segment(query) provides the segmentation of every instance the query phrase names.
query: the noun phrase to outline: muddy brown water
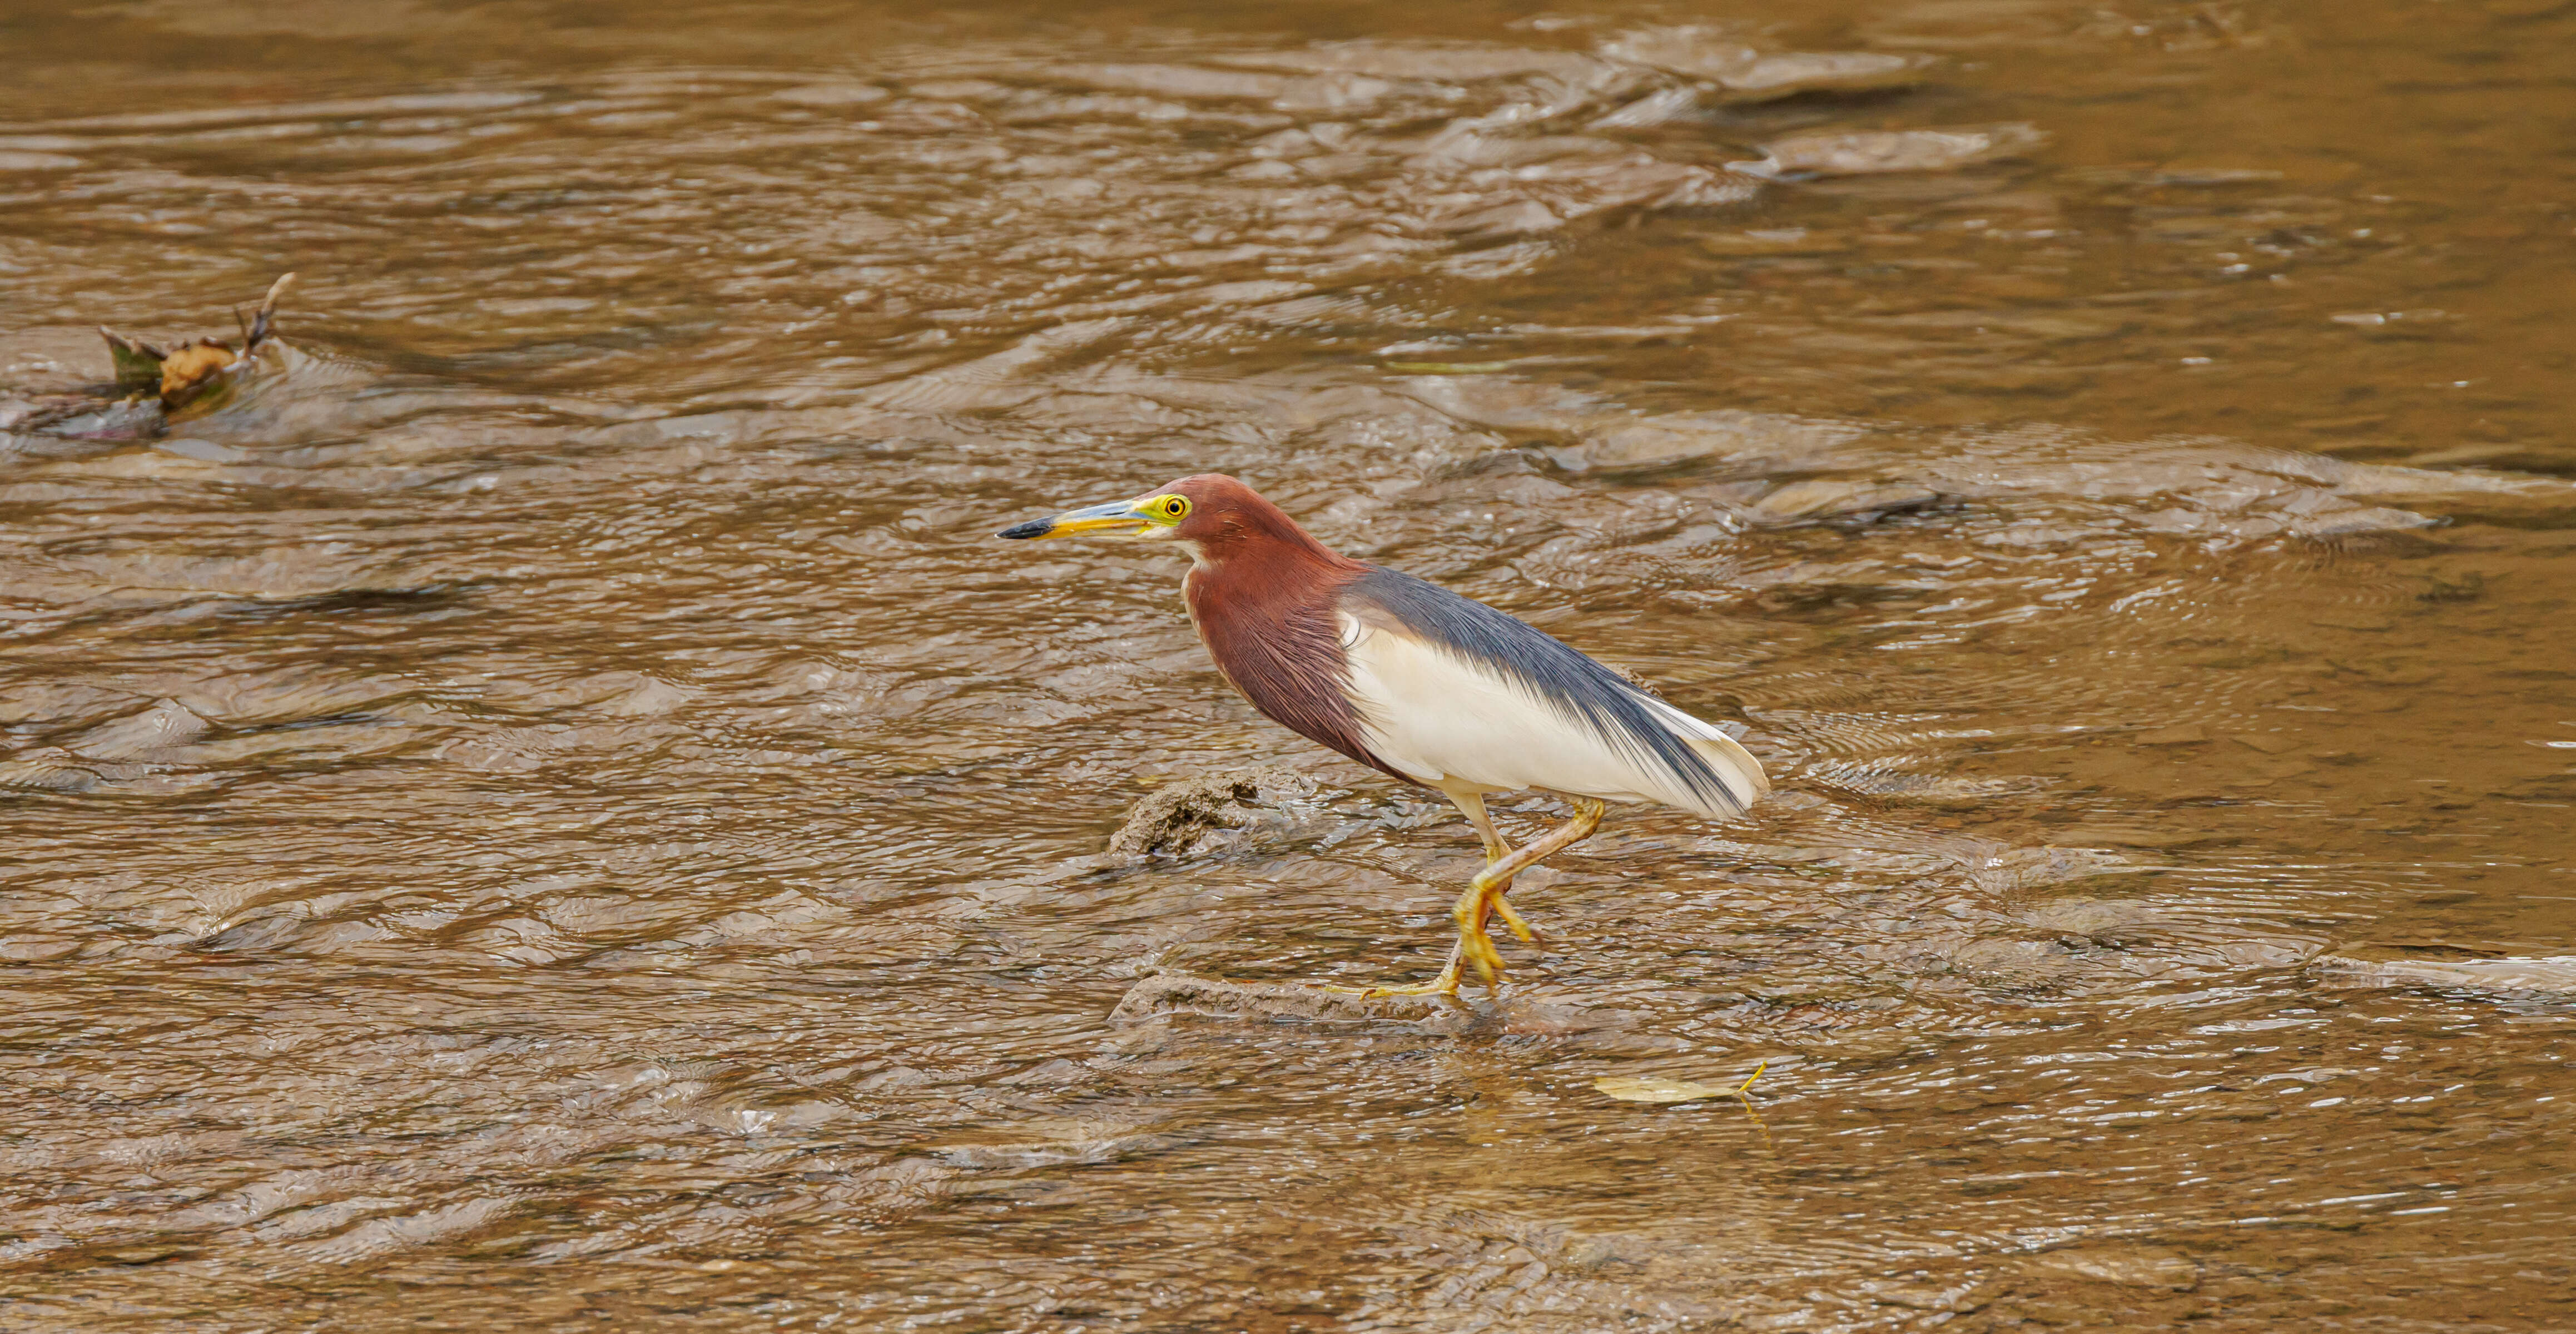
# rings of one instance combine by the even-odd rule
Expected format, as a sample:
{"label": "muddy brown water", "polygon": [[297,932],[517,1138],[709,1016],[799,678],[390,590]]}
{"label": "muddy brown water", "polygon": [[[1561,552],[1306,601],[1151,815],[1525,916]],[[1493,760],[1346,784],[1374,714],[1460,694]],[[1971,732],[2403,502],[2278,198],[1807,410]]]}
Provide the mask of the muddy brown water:
{"label": "muddy brown water", "polygon": [[[2041,1325],[2400,1331],[2575,1327],[2576,1010],[2576,278],[2576,7],[2544,0],[2436,4],[1854,3],[939,8],[190,1],[0,16],[0,386],[26,394],[105,374],[91,326],[214,333],[288,268],[287,354],[239,400],[148,442],[0,436],[0,1323],[6,1329],[1979,1330]],[[1290,983],[1424,977],[1476,845],[1446,809],[1289,737],[1226,693],[1183,619],[1168,555],[988,541],[1001,524],[1203,469],[1242,474],[1338,545],[1505,606],[1747,732],[1779,794],[1728,826],[1633,809],[1521,891],[1547,948],[1508,944],[1510,994],[1445,1015],[1297,1015]],[[1161,785],[1260,764],[1288,767],[1246,826],[1138,858],[1103,852],[1126,810]],[[1766,1063],[1746,1102],[1624,1103],[1599,1078],[1738,1082]],[[1213,1015],[1184,1004],[1189,976],[1256,983]],[[1525,837],[1559,809],[1526,799],[1504,816]]]}

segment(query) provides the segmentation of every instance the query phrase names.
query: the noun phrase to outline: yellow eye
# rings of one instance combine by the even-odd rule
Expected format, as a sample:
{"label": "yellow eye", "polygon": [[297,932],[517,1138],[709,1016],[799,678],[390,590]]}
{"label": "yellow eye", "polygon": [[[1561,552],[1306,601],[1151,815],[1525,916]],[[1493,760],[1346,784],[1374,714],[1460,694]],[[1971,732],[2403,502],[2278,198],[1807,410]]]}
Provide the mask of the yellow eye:
{"label": "yellow eye", "polygon": [[1161,519],[1168,523],[1177,523],[1187,515],[1190,509],[1190,503],[1187,498],[1176,494],[1171,494],[1162,497],[1153,503],[1152,509]]}

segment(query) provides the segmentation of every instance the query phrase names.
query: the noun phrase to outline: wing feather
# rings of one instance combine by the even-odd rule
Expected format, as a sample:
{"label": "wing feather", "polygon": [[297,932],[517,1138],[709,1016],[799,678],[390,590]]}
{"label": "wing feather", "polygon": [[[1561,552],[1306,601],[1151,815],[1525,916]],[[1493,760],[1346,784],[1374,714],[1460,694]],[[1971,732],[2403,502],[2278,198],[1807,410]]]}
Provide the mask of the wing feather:
{"label": "wing feather", "polygon": [[1606,668],[1516,618],[1408,576],[1374,568],[1345,593],[1339,615],[1347,672],[1345,685],[1375,755],[1411,778],[1437,786],[1461,785],[1491,791],[1536,788],[1605,799],[1652,801],[1721,818],[1738,813],[1769,789],[1758,761],[1720,729],[1648,695]]}

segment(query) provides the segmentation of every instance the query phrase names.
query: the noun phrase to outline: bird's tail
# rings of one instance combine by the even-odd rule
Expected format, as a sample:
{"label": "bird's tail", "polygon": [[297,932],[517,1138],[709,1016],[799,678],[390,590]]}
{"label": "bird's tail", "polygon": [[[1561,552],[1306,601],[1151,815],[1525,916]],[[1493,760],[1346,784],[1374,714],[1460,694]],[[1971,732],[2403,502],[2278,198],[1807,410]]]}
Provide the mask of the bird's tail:
{"label": "bird's tail", "polygon": [[1721,777],[1740,808],[1748,808],[1770,791],[1770,783],[1758,759],[1732,738],[1721,733],[1713,738],[1691,738],[1690,745]]}
{"label": "bird's tail", "polygon": [[1707,765],[1725,789],[1726,802],[1705,799],[1669,802],[1714,818],[1726,818],[1746,810],[1772,789],[1759,760],[1722,729],[1650,696],[1644,696],[1653,714],[1690,747]]}

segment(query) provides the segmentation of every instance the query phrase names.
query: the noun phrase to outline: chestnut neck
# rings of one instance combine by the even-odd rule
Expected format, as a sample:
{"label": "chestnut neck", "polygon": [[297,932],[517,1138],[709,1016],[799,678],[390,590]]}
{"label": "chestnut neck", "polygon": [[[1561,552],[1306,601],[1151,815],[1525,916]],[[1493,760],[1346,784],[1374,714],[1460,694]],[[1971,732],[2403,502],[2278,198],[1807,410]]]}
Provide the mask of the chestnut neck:
{"label": "chestnut neck", "polygon": [[1348,694],[1349,673],[1337,613],[1344,591],[1372,568],[1333,553],[1277,509],[1256,498],[1230,506],[1206,532],[1191,534],[1199,558],[1184,581],[1185,599],[1202,640],[1219,670],[1258,711],[1283,725],[1358,762],[1404,778],[1369,752],[1364,725]]}
{"label": "chestnut neck", "polygon": [[1306,584],[1319,590],[1340,585],[1367,567],[1333,552],[1268,500],[1249,493],[1230,504],[1210,533],[1193,536],[1200,575],[1229,583],[1246,582],[1286,589]]}

